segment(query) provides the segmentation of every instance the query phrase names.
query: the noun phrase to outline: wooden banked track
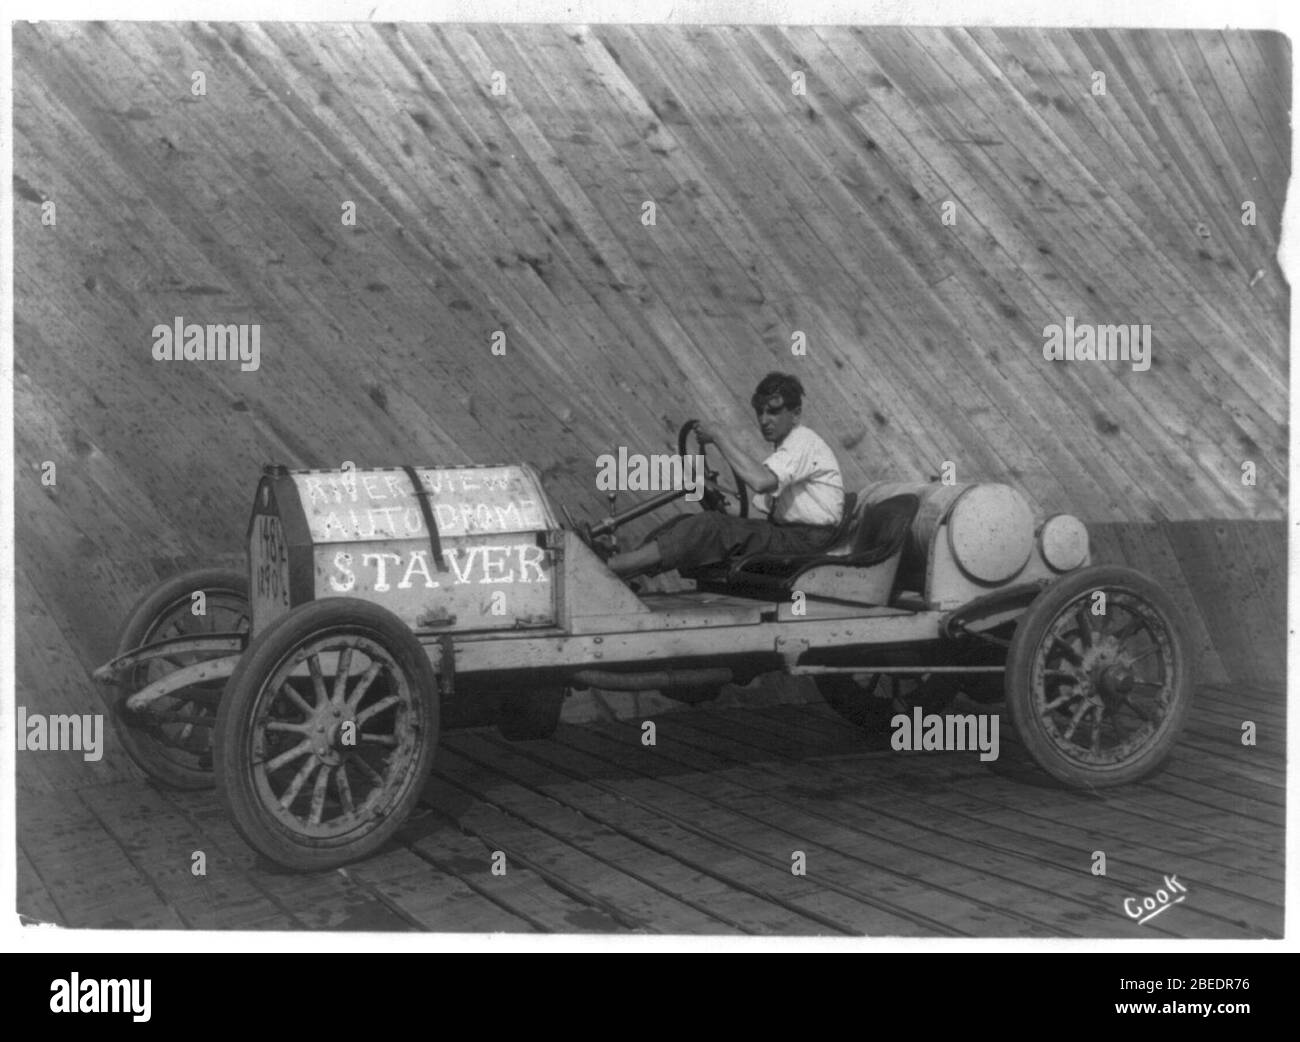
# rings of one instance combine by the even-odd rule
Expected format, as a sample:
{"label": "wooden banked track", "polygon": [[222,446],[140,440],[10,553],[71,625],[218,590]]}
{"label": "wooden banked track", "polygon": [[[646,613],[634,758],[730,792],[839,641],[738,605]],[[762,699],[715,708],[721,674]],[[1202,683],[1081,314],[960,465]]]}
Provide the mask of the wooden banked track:
{"label": "wooden banked track", "polygon": [[[809,392],[804,419],[834,446],[850,489],[878,480],[924,480],[952,460],[959,480],[1012,483],[1043,513],[1071,511],[1090,525],[1096,560],[1137,566],[1168,588],[1189,625],[1203,680],[1191,728],[1166,771],[1137,786],[1090,796],[1054,788],[1017,747],[1005,716],[999,762],[865,745],[819,703],[663,712],[625,695],[614,713],[572,713],[556,740],[508,746],[486,731],[447,734],[423,809],[391,851],[341,872],[296,878],[255,860],[210,794],[165,793],[146,784],[110,733],[101,761],[55,752],[18,754],[20,911],[32,918],[79,926],[804,933],[943,936],[1277,937],[1282,921],[1289,290],[1276,257],[1291,157],[1289,42],[1279,33],[1008,29],[302,24],[28,23],[14,25],[15,704],[46,714],[107,712],[89,672],[112,655],[119,626],[141,592],[185,567],[242,564],[250,498],[264,462],[317,467],[529,462],[580,520],[604,514],[593,476],[600,453],[674,451],[677,425],[695,415],[753,432],[748,392],[769,369],[797,371]],[[261,325],[261,368],[152,360],[152,328],[174,321]],[[1151,325],[1153,366],[1043,360],[1043,328],[1070,316],[1078,323]],[[1142,927],[1123,915],[1123,897],[1148,895],[1170,873],[1188,885],[1186,900]],[[654,711],[659,745],[639,746],[639,722]],[[1258,724],[1258,745],[1241,745],[1243,720]],[[791,875],[792,852],[807,854],[808,876]],[[193,852],[206,852],[208,876],[191,875]],[[1092,875],[1093,851],[1107,853],[1108,875]],[[662,514],[629,526],[634,543]]]}
{"label": "wooden banked track", "polygon": [[[509,744],[485,729],[447,735],[420,809],[396,842],[368,861],[332,873],[293,877],[260,862],[238,838],[212,794],[167,793],[134,779],[71,792],[30,794],[20,803],[20,908],[30,917],[81,927],[129,926],[171,928],[703,933],[869,936],[1140,937],[1261,938],[1281,936],[1283,911],[1284,699],[1263,689],[1202,686],[1187,734],[1167,768],[1137,786],[1091,794],[1056,787],[1019,749],[1005,720],[999,760],[981,764],[976,753],[903,753],[864,738],[820,705],[685,711],[658,716],[656,746],[643,746],[639,720],[563,727],[554,740]],[[1187,887],[1183,901],[1141,926],[1125,913],[1125,897],[1140,899],[1164,886],[1167,876]],[[1242,718],[1256,721],[1258,744],[1246,749],[1240,742]],[[190,854],[205,852],[207,876],[192,876]],[[791,873],[795,851],[804,852],[806,875]],[[1099,849],[1106,854],[1106,875],[1091,873]]]}

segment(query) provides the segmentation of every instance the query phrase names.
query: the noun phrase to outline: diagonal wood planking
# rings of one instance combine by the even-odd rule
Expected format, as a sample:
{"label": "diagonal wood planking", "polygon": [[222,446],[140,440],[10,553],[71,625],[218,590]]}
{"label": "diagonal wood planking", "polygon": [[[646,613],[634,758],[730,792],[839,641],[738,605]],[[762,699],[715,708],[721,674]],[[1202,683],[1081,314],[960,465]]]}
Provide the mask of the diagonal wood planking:
{"label": "diagonal wood planking", "polygon": [[[1289,292],[1275,259],[1290,164],[1290,46],[1279,34],[1079,30],[52,23],[14,27],[16,509],[22,700],[34,709],[83,713],[96,697],[83,672],[105,658],[127,605],[156,578],[185,563],[238,561],[251,487],[263,461],[303,466],[528,460],[579,517],[604,512],[593,482],[595,456],[618,446],[661,452],[689,414],[746,426],[748,389],[771,367],[799,371],[809,389],[808,421],[835,444],[850,483],[933,474],[952,458],[962,479],[1012,481],[1043,511],[1070,510],[1096,524],[1107,555],[1165,575],[1191,621],[1210,678],[1276,683],[1285,544]],[[151,328],[174,318],[262,324],[263,367],[153,363]],[[1154,367],[1043,362],[1041,328],[1070,314],[1080,321],[1152,323]],[[47,760],[20,781],[24,792],[51,794],[136,774],[110,741],[107,759],[88,773],[75,756]],[[790,356],[792,331],[808,334],[808,357]],[[56,488],[39,484],[44,460],[58,464]],[[507,332],[507,356],[490,355],[489,336]],[[1257,463],[1258,485],[1241,485],[1242,461]],[[1258,225],[1240,224],[1244,201],[1257,203]],[[207,96],[189,93],[196,69],[207,74]],[[56,227],[40,224],[45,200],[58,205]],[[343,202],[357,204],[357,227],[341,225]],[[955,227],[938,220],[946,200],[958,205]],[[1107,74],[1106,96],[1089,93],[1096,70]],[[657,203],[655,227],[640,222],[644,201]],[[793,71],[806,73],[807,95],[790,92]],[[506,74],[506,95],[489,92],[494,71]]]}

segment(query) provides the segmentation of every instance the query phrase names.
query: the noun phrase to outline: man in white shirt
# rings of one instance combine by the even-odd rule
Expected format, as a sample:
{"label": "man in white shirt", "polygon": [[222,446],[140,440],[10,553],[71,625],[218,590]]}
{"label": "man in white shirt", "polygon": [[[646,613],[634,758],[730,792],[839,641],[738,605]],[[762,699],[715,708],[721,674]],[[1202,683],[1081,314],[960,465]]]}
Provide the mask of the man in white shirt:
{"label": "man in white shirt", "polygon": [[758,552],[804,554],[823,544],[841,519],[844,500],[842,477],[834,453],[819,435],[800,424],[803,388],[796,376],[771,372],[760,382],[751,400],[763,436],[776,450],[761,462],[744,448],[733,433],[702,422],[696,429],[701,444],[714,444],[755,495],[755,504],[768,512],[769,517],[742,519],[711,511],[678,517],[659,529],[638,549],[611,557],[606,564],[621,577],[678,569],[684,571]]}

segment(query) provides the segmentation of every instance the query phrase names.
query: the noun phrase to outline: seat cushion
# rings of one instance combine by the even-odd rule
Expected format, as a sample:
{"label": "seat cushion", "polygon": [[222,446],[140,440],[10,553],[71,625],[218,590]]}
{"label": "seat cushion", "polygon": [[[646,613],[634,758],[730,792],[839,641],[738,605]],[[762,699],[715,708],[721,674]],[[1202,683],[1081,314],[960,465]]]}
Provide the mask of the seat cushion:
{"label": "seat cushion", "polygon": [[822,550],[796,555],[754,554],[724,565],[710,566],[691,575],[699,582],[708,586],[725,587],[780,597],[788,594],[797,578],[810,569],[827,564],[867,568],[900,553],[906,541],[920,502],[916,494],[900,494],[875,504],[858,506],[851,515],[846,511],[846,522]]}

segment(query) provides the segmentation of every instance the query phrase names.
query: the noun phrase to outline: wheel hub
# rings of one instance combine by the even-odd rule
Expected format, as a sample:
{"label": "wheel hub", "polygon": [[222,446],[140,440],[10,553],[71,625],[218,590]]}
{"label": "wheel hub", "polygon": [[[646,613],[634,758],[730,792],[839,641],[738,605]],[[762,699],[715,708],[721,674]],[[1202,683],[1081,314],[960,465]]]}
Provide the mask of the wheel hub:
{"label": "wheel hub", "polygon": [[1132,671],[1120,655],[1120,644],[1115,638],[1108,636],[1084,651],[1076,675],[1080,693],[1096,704],[1109,706],[1132,689],[1134,678]]}
{"label": "wheel hub", "polygon": [[1104,697],[1110,700],[1122,698],[1133,690],[1135,677],[1132,671],[1126,664],[1113,664],[1102,670],[1098,683],[1100,689]]}
{"label": "wheel hub", "polygon": [[343,760],[341,736],[343,725],[348,722],[354,722],[354,715],[341,707],[327,704],[317,710],[309,723],[312,752],[322,762],[331,767],[338,766]]}

